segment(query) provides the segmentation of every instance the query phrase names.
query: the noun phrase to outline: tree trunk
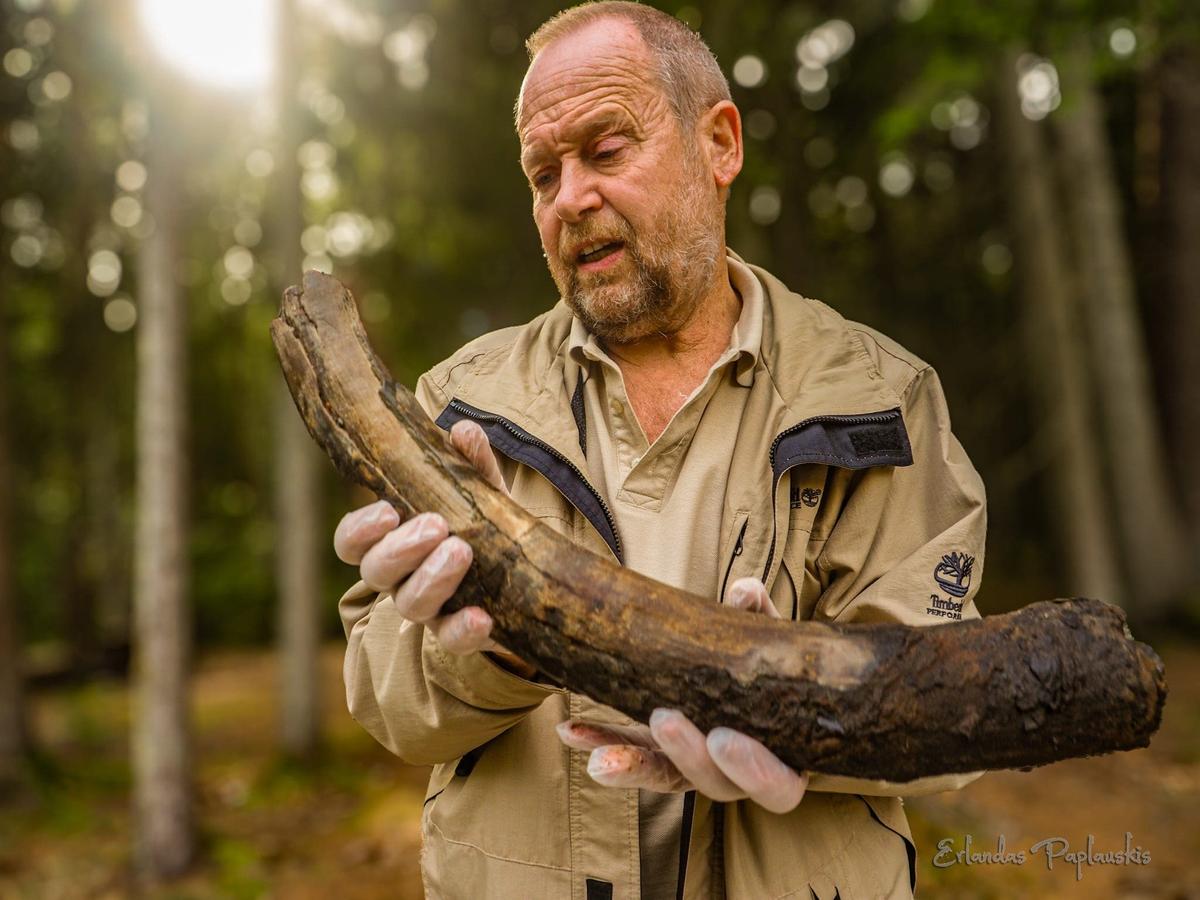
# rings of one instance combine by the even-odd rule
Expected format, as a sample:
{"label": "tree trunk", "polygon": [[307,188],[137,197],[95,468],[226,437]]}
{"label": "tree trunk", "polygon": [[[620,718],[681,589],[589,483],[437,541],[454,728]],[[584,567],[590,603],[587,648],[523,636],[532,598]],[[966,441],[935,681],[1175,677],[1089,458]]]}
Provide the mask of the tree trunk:
{"label": "tree trunk", "polygon": [[472,567],[446,609],[481,604],[494,618],[496,639],[558,682],[645,721],[658,705],[680,709],[703,729],[726,724],[763,741],[794,769],[902,782],[927,775],[1039,764],[1072,756],[1143,746],[1158,726],[1166,687],[1161,662],[1151,649],[1126,638],[1121,610],[1094,600],[1043,603],[987,620],[916,628],[899,625],[837,625],[753,617],[669,587],[577,547],[485,482],[426,415],[409,391],[395,384],[369,346],[351,296],[335,279],[309,271],[303,289],[289,288],[272,333],[297,404],[309,429],[345,475],[382,495],[406,515],[434,509],[474,548]]}
{"label": "tree trunk", "polygon": [[185,349],[186,307],[176,276],[179,245],[176,221],[179,175],[167,121],[156,115],[152,118],[145,200],[156,227],[141,247],[137,274],[140,312],[137,335],[137,510],[134,595],[136,704],[132,735],[135,815],[134,845],[137,869],[144,878],[155,879],[177,875],[189,865],[194,849],[187,677],[190,656],[186,544]]}
{"label": "tree trunk", "polygon": [[24,769],[26,742],[22,672],[17,608],[12,573],[9,521],[11,501],[11,468],[8,447],[10,428],[7,392],[10,381],[7,360],[6,312],[0,297],[0,799],[8,794],[11,787],[19,782]]}
{"label": "tree trunk", "polygon": [[[62,634],[69,652],[69,666],[86,672],[97,659],[101,642],[97,633],[96,602],[98,582],[89,566],[90,520],[93,511],[88,504],[91,482],[84,482],[73,498],[72,513],[64,523],[59,542],[61,561],[55,575],[53,593],[61,602]],[[96,299],[85,287],[87,275],[87,252],[71,253],[63,274],[75,287],[57,304],[62,338],[57,355],[57,366],[63,377],[61,388],[70,396],[85,396],[101,389],[103,376],[100,356],[105,342],[95,340]],[[92,404],[88,410],[64,422],[64,443],[75,471],[88,475],[86,457],[91,442],[90,427],[98,416],[112,414],[101,404]],[[98,215],[103,215],[104,204],[93,197],[89,185],[81,180],[67,238],[70,245],[85,248]],[[81,111],[68,117],[68,139],[83,145],[89,124]]]}
{"label": "tree trunk", "polygon": [[1046,151],[1040,127],[1022,113],[1017,89],[1016,51],[1005,56],[997,89],[998,133],[1004,142],[1017,261],[1022,280],[1023,318],[1031,385],[1054,437],[1053,465],[1047,479],[1071,591],[1123,604],[1126,599],[1117,566],[1116,546],[1109,523],[1098,443],[1090,413],[1091,405],[1085,350],[1072,299],[1073,286],[1069,272],[1060,211],[1055,198],[1051,160]]}
{"label": "tree trunk", "polygon": [[1161,183],[1168,188],[1161,193],[1164,290],[1160,296],[1164,357],[1160,362],[1163,369],[1165,414],[1175,484],[1188,520],[1194,556],[1200,553],[1200,468],[1197,464],[1196,448],[1200,446],[1200,356],[1196,346],[1200,333],[1200,54],[1189,46],[1170,51],[1161,64],[1162,117],[1161,140]]}
{"label": "tree trunk", "polygon": [[[274,390],[276,501],[276,581],[279,593],[279,649],[281,660],[281,739],[285,754],[304,759],[315,755],[320,738],[319,641],[320,632],[322,543],[319,536],[320,502],[319,455],[309,439],[289,395],[286,383],[279,377]],[[285,0],[279,7],[277,108],[279,137],[274,201],[276,230],[273,237],[280,280],[276,283],[279,290],[301,275],[301,246],[302,212],[297,154],[299,140],[297,20],[294,0]]]}
{"label": "tree trunk", "polygon": [[319,663],[321,560],[325,549],[318,540],[320,496],[316,454],[284,383],[276,385],[273,395],[276,439],[276,488],[277,582],[279,593],[279,641],[281,684],[281,737],[284,754],[298,759],[311,758],[320,746],[320,700]]}
{"label": "tree trunk", "polygon": [[84,501],[87,518],[87,568],[90,584],[94,586],[97,639],[97,646],[101,649],[126,642],[130,633],[130,604],[129,535],[121,514],[122,501],[128,483],[121,464],[119,424],[103,406],[97,404],[88,416],[88,431],[85,438],[84,467],[86,474]]}
{"label": "tree trunk", "polygon": [[1113,481],[1118,500],[1114,507],[1124,554],[1139,606],[1128,611],[1141,620],[1161,619],[1185,584],[1193,561],[1186,545],[1180,514],[1170,489],[1165,452],[1136,298],[1128,247],[1124,238],[1120,203],[1105,127],[1103,104],[1091,76],[1092,62],[1086,36],[1073,41],[1064,56],[1062,78],[1065,107],[1054,118],[1063,153],[1063,169],[1070,202],[1077,260],[1083,291],[1080,306],[1091,351]]}
{"label": "tree trunk", "polygon": [[[99,655],[100,645],[96,616],[97,605],[95,591],[96,583],[92,578],[87,566],[88,532],[87,510],[80,504],[79,512],[63,525],[61,545],[64,549],[65,564],[58,573],[57,583],[63,599],[65,642],[68,649],[71,666],[85,671]],[[72,448],[74,453],[82,456],[86,449],[81,441]],[[78,471],[85,471],[81,464]]]}

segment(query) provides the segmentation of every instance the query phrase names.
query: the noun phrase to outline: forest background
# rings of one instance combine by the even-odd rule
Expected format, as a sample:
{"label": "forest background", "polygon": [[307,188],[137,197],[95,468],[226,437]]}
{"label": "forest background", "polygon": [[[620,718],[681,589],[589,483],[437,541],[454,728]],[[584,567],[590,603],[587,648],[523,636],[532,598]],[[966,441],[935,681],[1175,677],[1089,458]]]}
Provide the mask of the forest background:
{"label": "forest background", "polygon": [[[355,576],[332,555],[331,532],[343,512],[372,498],[345,486],[307,439],[283,390],[267,329],[282,289],[309,267],[333,272],[355,292],[374,345],[404,383],[481,332],[528,320],[556,300],[532,225],[510,112],[526,63],[523,38],[563,4],[533,0],[291,0],[186,4],[162,0],[0,0],[0,873],[0,897],[122,896],[139,884],[167,896],[419,896],[417,827],[425,773],[388,757],[344,713],[336,599]],[[783,2],[656,3],[700,30],[723,64],[744,119],[747,161],[729,202],[729,245],[800,291],[896,338],[939,370],[959,437],[988,485],[990,518],[983,614],[1057,596],[1092,595],[1124,606],[1138,635],[1162,650],[1172,690],[1163,731],[1149,750],[988,777],[960,794],[910,802],[926,896],[1200,896],[1186,861],[1200,851],[1200,465],[1200,10],[1187,0],[874,0]],[[1066,868],[932,866],[937,841],[973,833],[976,847],[1055,835],[1119,850],[1127,830],[1156,856],[1152,866],[1090,868],[1082,883]]]}

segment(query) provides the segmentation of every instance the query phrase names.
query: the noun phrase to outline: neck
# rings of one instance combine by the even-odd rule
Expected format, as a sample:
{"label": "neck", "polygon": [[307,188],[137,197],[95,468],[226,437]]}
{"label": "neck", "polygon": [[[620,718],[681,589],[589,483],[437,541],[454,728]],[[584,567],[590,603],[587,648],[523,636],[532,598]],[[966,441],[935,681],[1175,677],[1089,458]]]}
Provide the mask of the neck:
{"label": "neck", "polygon": [[664,371],[692,374],[697,372],[697,379],[703,376],[726,348],[741,311],[741,300],[731,286],[726,258],[722,253],[714,271],[713,280],[706,292],[692,307],[683,322],[673,330],[656,332],[628,342],[602,341],[604,348],[618,364],[627,380],[631,377]]}

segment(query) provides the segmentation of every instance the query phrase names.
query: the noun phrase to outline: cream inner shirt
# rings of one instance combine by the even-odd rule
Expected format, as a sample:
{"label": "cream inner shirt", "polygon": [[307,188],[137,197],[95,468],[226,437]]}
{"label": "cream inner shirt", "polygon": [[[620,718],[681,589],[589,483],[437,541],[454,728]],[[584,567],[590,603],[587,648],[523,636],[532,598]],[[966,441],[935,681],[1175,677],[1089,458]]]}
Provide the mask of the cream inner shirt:
{"label": "cream inner shirt", "polygon": [[[609,504],[624,546],[625,566],[686,591],[717,600],[720,587],[719,533],[730,460],[761,346],[764,289],[749,268],[727,255],[730,282],[743,304],[729,344],[653,445],[649,445],[629,403],[620,369],[595,338],[575,318],[568,344],[570,358],[585,378],[588,478]],[[639,798],[639,840],[643,898],[675,897],[683,795],[641,791]]]}

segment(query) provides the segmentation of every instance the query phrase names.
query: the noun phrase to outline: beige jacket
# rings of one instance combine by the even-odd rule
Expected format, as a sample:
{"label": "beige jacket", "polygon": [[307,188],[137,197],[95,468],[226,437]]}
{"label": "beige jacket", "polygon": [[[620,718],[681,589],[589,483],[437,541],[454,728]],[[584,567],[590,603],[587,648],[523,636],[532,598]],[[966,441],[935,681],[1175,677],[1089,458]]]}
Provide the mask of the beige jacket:
{"label": "beige jacket", "polygon": [[[766,293],[760,356],[731,461],[721,528],[722,589],[742,576],[760,576],[784,617],[844,622],[898,622],[919,626],[978,616],[973,600],[982,574],[986,517],[983,485],[952,432],[941,388],[933,370],[893,341],[793,292],[765,271],[752,266]],[[422,869],[427,896],[463,898],[638,898],[638,791],[602,787],[586,773],[587,754],[565,748],[553,727],[570,716],[628,723],[626,716],[559,687],[517,677],[482,654],[460,657],[445,653],[423,628],[400,618],[389,594],[375,595],[359,582],[339,602],[348,641],[344,672],[350,713],[383,745],[412,765],[434,765],[422,816]],[[916,852],[899,797],[962,787],[979,773],[898,784],[816,775],[798,808],[777,816],[748,801],[719,804],[689,793],[683,812],[679,896],[749,899],[910,897],[916,882]],[[562,302],[530,323],[482,336],[420,378],[416,395],[444,429],[463,416],[478,420],[487,432],[516,502],[580,545],[621,559],[622,549],[604,499],[587,483],[582,407],[564,361],[572,314]]]}

